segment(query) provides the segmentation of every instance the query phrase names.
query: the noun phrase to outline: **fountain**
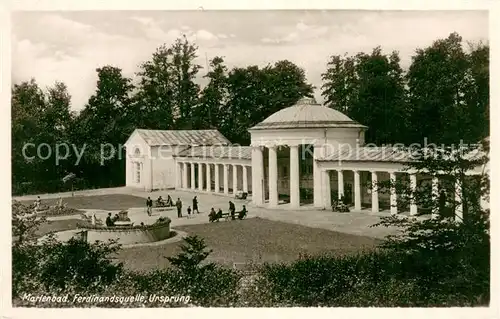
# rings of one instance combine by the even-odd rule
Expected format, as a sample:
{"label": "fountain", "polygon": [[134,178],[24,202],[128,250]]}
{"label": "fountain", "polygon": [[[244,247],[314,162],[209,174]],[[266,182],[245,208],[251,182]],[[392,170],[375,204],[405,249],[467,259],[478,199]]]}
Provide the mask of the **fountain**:
{"label": "fountain", "polygon": [[131,226],[134,224],[128,216],[128,212],[126,211],[120,211],[118,214],[118,219],[114,222],[115,226],[119,226],[117,227],[124,226]]}
{"label": "fountain", "polygon": [[[77,229],[63,231],[56,233],[56,237],[64,241],[74,238],[91,243],[99,241],[106,242],[109,240],[113,240],[123,245],[143,244],[166,240],[172,236],[170,225],[171,220],[167,217],[161,217],[152,223],[136,225],[133,222],[128,216],[128,211],[123,210],[117,213],[118,217],[115,221],[113,226],[107,226],[97,222],[94,212],[92,218],[82,213],[82,222],[77,224]],[[111,212],[102,211],[98,214],[106,214]]]}

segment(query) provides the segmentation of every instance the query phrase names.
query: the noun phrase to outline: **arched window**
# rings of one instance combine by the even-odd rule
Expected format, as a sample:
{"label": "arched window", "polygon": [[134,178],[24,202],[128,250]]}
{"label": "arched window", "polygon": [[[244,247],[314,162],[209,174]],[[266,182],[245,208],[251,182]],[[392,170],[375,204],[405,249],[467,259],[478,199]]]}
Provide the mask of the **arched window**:
{"label": "arched window", "polygon": [[137,148],[139,147],[135,148],[134,154],[137,156],[140,156],[141,154],[141,152],[139,148]]}

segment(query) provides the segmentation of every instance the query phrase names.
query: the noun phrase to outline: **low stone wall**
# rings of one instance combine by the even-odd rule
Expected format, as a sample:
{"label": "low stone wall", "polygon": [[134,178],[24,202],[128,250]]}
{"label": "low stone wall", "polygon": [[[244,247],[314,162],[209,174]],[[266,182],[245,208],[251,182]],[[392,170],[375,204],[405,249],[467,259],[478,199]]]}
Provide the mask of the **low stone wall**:
{"label": "low stone wall", "polygon": [[111,227],[87,225],[78,225],[78,229],[81,231],[87,231],[87,241],[89,242],[115,240],[119,243],[124,245],[146,243],[164,240],[169,238],[171,234],[170,229],[170,218],[165,221],[151,225],[141,226],[117,226]]}

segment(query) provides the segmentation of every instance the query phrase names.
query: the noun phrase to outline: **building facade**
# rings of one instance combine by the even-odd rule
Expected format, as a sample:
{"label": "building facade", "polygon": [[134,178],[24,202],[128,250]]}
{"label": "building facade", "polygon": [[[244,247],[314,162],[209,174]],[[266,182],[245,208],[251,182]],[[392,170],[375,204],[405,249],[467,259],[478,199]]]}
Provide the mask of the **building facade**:
{"label": "building facade", "polygon": [[[367,127],[332,109],[318,104],[313,99],[303,98],[296,105],[280,110],[250,129],[251,146],[234,146],[217,130],[164,131],[136,130],[127,141],[126,186],[151,190],[172,188],[230,195],[240,191],[249,193],[252,203],[257,206],[284,207],[295,209],[314,206],[319,209],[330,208],[332,200],[342,197],[356,210],[368,209],[375,213],[385,209],[394,215],[406,210],[411,215],[417,215],[419,208],[416,204],[399,208],[396,191],[380,192],[370,185],[385,180],[404,182],[414,188],[424,183],[432,185],[433,192],[437,194],[440,184],[439,179],[406,170],[409,161],[408,154],[391,147],[365,147],[364,135]],[[469,174],[481,174],[484,168],[478,168]],[[461,185],[456,185],[456,193]],[[458,215],[462,208],[457,207]]]}

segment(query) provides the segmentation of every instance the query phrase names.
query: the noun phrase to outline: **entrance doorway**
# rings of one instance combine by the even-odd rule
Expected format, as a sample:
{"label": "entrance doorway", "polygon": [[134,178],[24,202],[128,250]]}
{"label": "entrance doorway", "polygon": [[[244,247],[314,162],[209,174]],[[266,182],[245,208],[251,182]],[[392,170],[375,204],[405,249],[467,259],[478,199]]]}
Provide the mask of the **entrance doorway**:
{"label": "entrance doorway", "polygon": [[141,182],[141,163],[137,162],[135,166],[136,166],[135,171],[135,182],[138,184],[142,183]]}
{"label": "entrance doorway", "polygon": [[344,190],[345,204],[348,205],[352,205],[353,203],[353,185],[350,183],[344,183]]}

